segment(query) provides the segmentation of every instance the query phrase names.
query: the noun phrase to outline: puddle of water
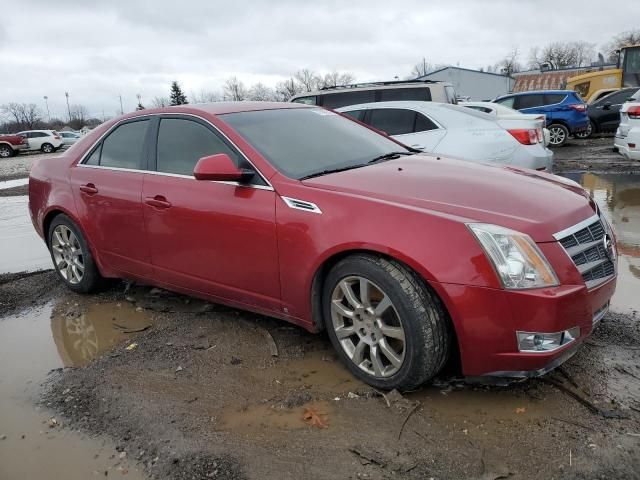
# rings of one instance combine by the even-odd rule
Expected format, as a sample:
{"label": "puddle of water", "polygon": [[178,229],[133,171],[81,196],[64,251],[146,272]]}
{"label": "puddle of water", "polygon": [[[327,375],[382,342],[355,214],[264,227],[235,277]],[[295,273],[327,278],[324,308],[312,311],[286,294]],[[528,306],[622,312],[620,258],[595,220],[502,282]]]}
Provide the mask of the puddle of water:
{"label": "puddle of water", "polygon": [[634,175],[613,175],[584,173],[565,175],[578,182],[591,193],[606,216],[611,221],[617,236],[617,243],[619,256],[618,265],[618,279],[616,292],[612,299],[611,310],[626,313],[634,311],[640,311],[640,274],[640,176]]}
{"label": "puddle of water", "polygon": [[137,333],[151,327],[151,321],[146,311],[138,311],[129,303],[107,304],[95,304],[80,308],[74,304],[56,308],[51,318],[51,330],[60,358],[65,366],[84,366],[102,353],[109,350],[115,345]]}
{"label": "puddle of water", "polygon": [[42,239],[37,235],[31,222],[28,210],[28,196],[15,196],[13,197],[0,197],[0,243],[3,247],[0,251],[0,273],[14,273],[24,271],[32,271],[42,269],[48,269],[53,267],[50,255]]}
{"label": "puddle of water", "polygon": [[[59,427],[49,428],[47,424],[51,414],[35,406],[39,393],[40,385],[51,369],[69,365],[83,364],[116,340],[121,333],[112,334],[102,323],[108,324],[140,325],[137,319],[130,324],[123,319],[132,313],[109,312],[104,306],[91,307],[85,315],[77,315],[76,319],[83,318],[83,322],[67,322],[68,315],[56,313],[57,309],[50,304],[42,308],[0,319],[0,436],[7,435],[0,443],[0,478],[7,480],[33,478],[62,478],[69,480],[104,477],[105,473],[131,479],[142,479],[143,475],[136,466],[119,459],[114,445],[104,438],[91,437]],[[108,321],[111,315],[117,320]]]}
{"label": "puddle of water", "polygon": [[29,180],[28,178],[20,178],[22,179],[17,179],[5,181],[0,181],[0,190],[4,189],[13,188],[18,186],[27,185]]}

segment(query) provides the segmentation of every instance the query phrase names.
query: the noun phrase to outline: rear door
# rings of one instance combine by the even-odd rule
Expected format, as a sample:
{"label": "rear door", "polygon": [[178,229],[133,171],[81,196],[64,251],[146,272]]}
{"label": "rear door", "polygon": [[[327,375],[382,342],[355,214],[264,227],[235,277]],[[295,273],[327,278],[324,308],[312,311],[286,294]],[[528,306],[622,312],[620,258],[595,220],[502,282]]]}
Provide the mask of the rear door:
{"label": "rear door", "polygon": [[82,163],[73,168],[71,174],[71,184],[78,214],[93,247],[97,250],[102,261],[109,267],[123,276],[136,276],[147,277],[151,272],[150,258],[145,234],[141,200],[143,173],[146,168],[151,119],[147,117],[131,120],[121,123],[96,145]]}
{"label": "rear door", "polygon": [[280,288],[275,219],[275,192],[257,172],[252,180],[245,184],[196,180],[192,174],[195,164],[202,157],[219,153],[226,153],[241,167],[254,169],[247,159],[221,134],[209,123],[196,117],[174,115],[160,117],[151,158],[153,171],[145,175],[143,189],[144,218],[156,278],[165,283],[245,305],[271,310],[280,310]]}
{"label": "rear door", "polygon": [[611,94],[599,101],[596,108],[598,111],[599,129],[605,131],[615,131],[620,123],[620,110],[625,101],[631,97],[636,92],[632,90],[626,90]]}

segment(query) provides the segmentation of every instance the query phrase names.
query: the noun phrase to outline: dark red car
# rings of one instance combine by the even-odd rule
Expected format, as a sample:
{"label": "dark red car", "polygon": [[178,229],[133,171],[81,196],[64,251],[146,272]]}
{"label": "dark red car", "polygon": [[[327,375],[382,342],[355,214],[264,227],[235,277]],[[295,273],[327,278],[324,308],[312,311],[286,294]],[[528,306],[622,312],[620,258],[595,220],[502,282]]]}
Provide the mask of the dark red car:
{"label": "dark red car", "polygon": [[20,135],[6,135],[0,134],[0,158],[9,158],[13,156],[18,154],[21,150],[27,150],[29,146],[28,140],[24,137]]}
{"label": "dark red car", "polygon": [[493,167],[419,154],[366,127],[322,108],[293,104],[239,102],[165,108],[134,113],[103,124],[59,157],[36,162],[31,171],[29,190],[32,221],[50,249],[59,276],[73,291],[88,292],[104,277],[122,277],[287,320],[312,331],[326,329],[338,353],[355,375],[379,388],[414,387],[434,376],[452,355],[459,355],[464,375],[522,377],[541,374],[570,357],[606,312],[617,281],[613,232],[587,193],[573,182],[539,172]]}

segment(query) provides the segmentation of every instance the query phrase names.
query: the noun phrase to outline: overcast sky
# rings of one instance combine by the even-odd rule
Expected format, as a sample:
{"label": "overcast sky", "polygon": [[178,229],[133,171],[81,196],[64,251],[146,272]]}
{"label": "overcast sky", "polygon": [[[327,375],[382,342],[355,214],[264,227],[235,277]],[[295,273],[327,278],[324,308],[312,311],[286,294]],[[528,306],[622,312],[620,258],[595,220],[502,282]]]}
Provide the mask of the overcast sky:
{"label": "overcast sky", "polygon": [[134,109],[140,92],[143,104],[156,95],[167,95],[170,81],[177,78],[188,95],[201,90],[220,90],[224,79],[234,74],[247,84],[259,81],[271,86],[303,67],[323,72],[336,70],[352,72],[360,82],[405,77],[423,56],[432,64],[454,64],[473,69],[494,63],[516,46],[525,64],[531,47],[554,41],[585,40],[596,44],[598,49],[618,32],[637,28],[640,17],[640,0],[617,0],[607,12],[601,0],[456,0],[440,1],[316,0],[312,2],[288,0],[219,1],[215,0],[21,0],[11,8],[4,4],[5,15],[0,23],[0,105],[11,101],[36,103],[44,108],[43,96],[47,95],[52,116],[66,116],[64,91],[69,91],[71,103],[84,104],[92,116],[113,116],[119,109],[118,95],[122,94],[125,111]]}

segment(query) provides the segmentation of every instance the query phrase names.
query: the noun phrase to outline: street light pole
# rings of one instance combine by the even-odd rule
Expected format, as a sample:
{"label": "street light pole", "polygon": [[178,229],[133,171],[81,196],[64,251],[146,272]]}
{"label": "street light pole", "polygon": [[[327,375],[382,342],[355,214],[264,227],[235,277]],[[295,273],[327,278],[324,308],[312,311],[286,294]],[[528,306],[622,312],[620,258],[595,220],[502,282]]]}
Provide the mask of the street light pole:
{"label": "street light pole", "polygon": [[48,96],[45,95],[43,98],[44,98],[46,107],[48,120],[49,122],[51,121],[49,108],[48,105]]}
{"label": "street light pole", "polygon": [[121,110],[121,116],[124,113],[123,110],[122,96],[120,93],[119,97]]}
{"label": "street light pole", "polygon": [[69,103],[69,93],[67,92],[65,92],[66,101],[68,109],[69,122],[71,122],[71,115]]}

